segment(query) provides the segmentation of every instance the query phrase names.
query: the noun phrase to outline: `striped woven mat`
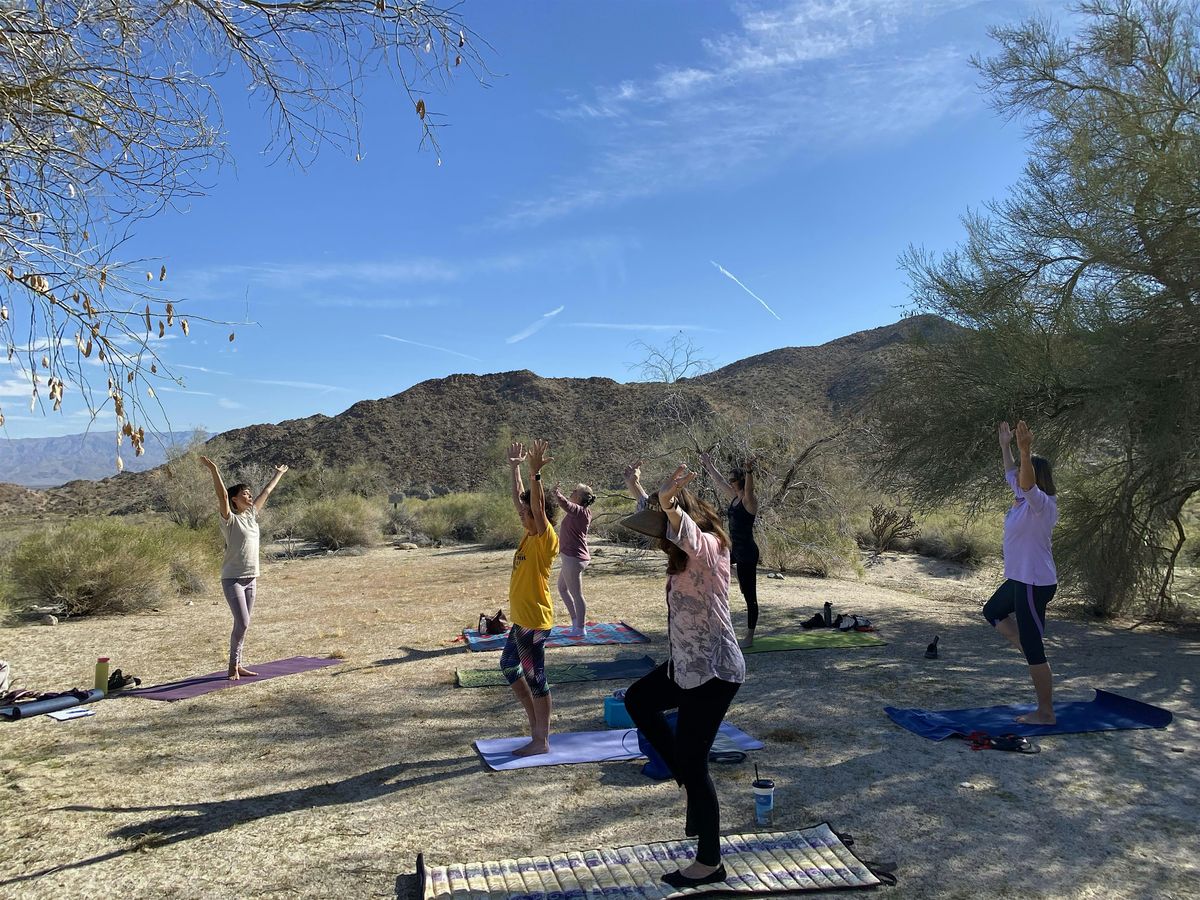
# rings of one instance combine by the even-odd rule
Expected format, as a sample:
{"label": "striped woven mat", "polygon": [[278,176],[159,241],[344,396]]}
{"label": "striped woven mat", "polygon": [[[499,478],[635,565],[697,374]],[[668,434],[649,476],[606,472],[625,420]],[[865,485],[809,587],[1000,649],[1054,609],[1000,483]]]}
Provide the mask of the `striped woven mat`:
{"label": "striped woven mat", "polygon": [[672,841],[618,848],[577,851],[547,856],[434,866],[426,864],[423,853],[416,862],[424,900],[583,900],[618,895],[622,900],[653,899],[707,892],[755,894],[869,888],[885,883],[858,858],[826,822],[798,831],[734,835],[721,838],[722,861],[729,875],[726,881],[679,892],[662,881],[661,875],[687,866],[694,855],[694,841]]}

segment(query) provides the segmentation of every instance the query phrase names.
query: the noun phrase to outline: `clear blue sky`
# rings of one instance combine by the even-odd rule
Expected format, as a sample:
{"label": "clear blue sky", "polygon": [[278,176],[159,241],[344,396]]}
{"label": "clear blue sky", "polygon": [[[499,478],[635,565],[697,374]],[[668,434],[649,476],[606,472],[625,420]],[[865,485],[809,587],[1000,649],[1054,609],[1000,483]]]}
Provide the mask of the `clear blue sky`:
{"label": "clear blue sky", "polygon": [[[781,346],[810,345],[899,319],[909,292],[896,260],[909,244],[947,250],[962,238],[961,214],[1005,194],[1025,163],[1024,130],[994,114],[967,59],[993,47],[987,28],[1040,12],[1063,16],[1061,3],[858,0],[528,2],[515,5],[467,0],[462,16],[492,47],[483,52],[494,74],[483,87],[467,73],[427,102],[449,124],[440,131],[441,156],[420,149],[412,106],[398,86],[383,76],[369,86],[363,112],[363,160],[328,151],[306,172],[268,162],[264,119],[239,86],[225,85],[225,113],[236,165],[214,175],[211,195],[142,224],[129,252],[163,259],[185,314],[240,321],[233,345],[225,328],[200,326],[164,347],[165,359],[186,382],[187,392],[161,392],[175,429],[201,426],[211,431],[341,410],[361,399],[389,396],[427,378],[528,368],[542,375],[634,379],[635,340],[662,345],[681,327],[718,366]],[[30,418],[16,397],[2,397],[10,438],[82,431],[78,410]],[[762,303],[713,264],[738,278]]]}

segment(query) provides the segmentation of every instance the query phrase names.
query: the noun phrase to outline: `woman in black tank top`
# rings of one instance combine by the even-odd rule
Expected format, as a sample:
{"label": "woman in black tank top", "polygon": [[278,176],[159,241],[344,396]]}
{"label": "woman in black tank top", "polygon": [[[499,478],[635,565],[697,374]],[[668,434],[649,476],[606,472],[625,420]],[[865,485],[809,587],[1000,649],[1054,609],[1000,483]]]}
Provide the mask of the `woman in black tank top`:
{"label": "woman in black tank top", "polygon": [[746,635],[740,646],[751,648],[758,619],[756,572],[760,554],[752,533],[758,508],[754,485],[754,458],[747,460],[742,467],[733,469],[728,480],[718,471],[709,454],[701,453],[701,461],[718,491],[730,501],[727,514],[731,544],[731,561],[736,567],[739,588],[746,602],[748,614]]}

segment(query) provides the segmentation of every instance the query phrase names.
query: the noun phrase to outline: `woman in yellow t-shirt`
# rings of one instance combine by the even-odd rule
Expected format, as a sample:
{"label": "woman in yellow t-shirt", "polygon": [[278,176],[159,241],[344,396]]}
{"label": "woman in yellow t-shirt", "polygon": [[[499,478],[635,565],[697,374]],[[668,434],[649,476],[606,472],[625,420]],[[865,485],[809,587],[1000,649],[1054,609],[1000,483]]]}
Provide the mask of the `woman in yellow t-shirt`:
{"label": "woman in yellow t-shirt", "polygon": [[[541,471],[551,460],[547,441],[536,439],[527,451],[519,441],[511,444],[508,459],[511,471],[512,499],[526,531],[514,555],[509,594],[511,628],[500,662],[500,668],[528,716],[532,741],[513,752],[516,757],[548,753],[551,698],[545,675],[544,646],[553,625],[553,602],[549,587],[550,570],[560,547],[553,524],[557,509],[542,490]],[[522,484],[521,463],[527,459],[532,483],[527,491]]]}

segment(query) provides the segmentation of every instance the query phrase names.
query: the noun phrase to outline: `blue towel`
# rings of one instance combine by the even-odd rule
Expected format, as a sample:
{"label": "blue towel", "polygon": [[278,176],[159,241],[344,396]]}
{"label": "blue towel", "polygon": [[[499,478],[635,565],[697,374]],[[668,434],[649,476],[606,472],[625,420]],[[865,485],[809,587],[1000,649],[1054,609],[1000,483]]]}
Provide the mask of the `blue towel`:
{"label": "blue towel", "polygon": [[885,712],[897,724],[923,737],[938,741],[979,731],[992,735],[1013,734],[1028,736],[1126,729],[1163,728],[1173,720],[1172,713],[1162,708],[1097,689],[1095,698],[1089,702],[1055,703],[1057,722],[1053,725],[1028,725],[1014,721],[1015,716],[1030,712],[1037,707],[1033,704],[954,710],[934,711],[885,707]]}

